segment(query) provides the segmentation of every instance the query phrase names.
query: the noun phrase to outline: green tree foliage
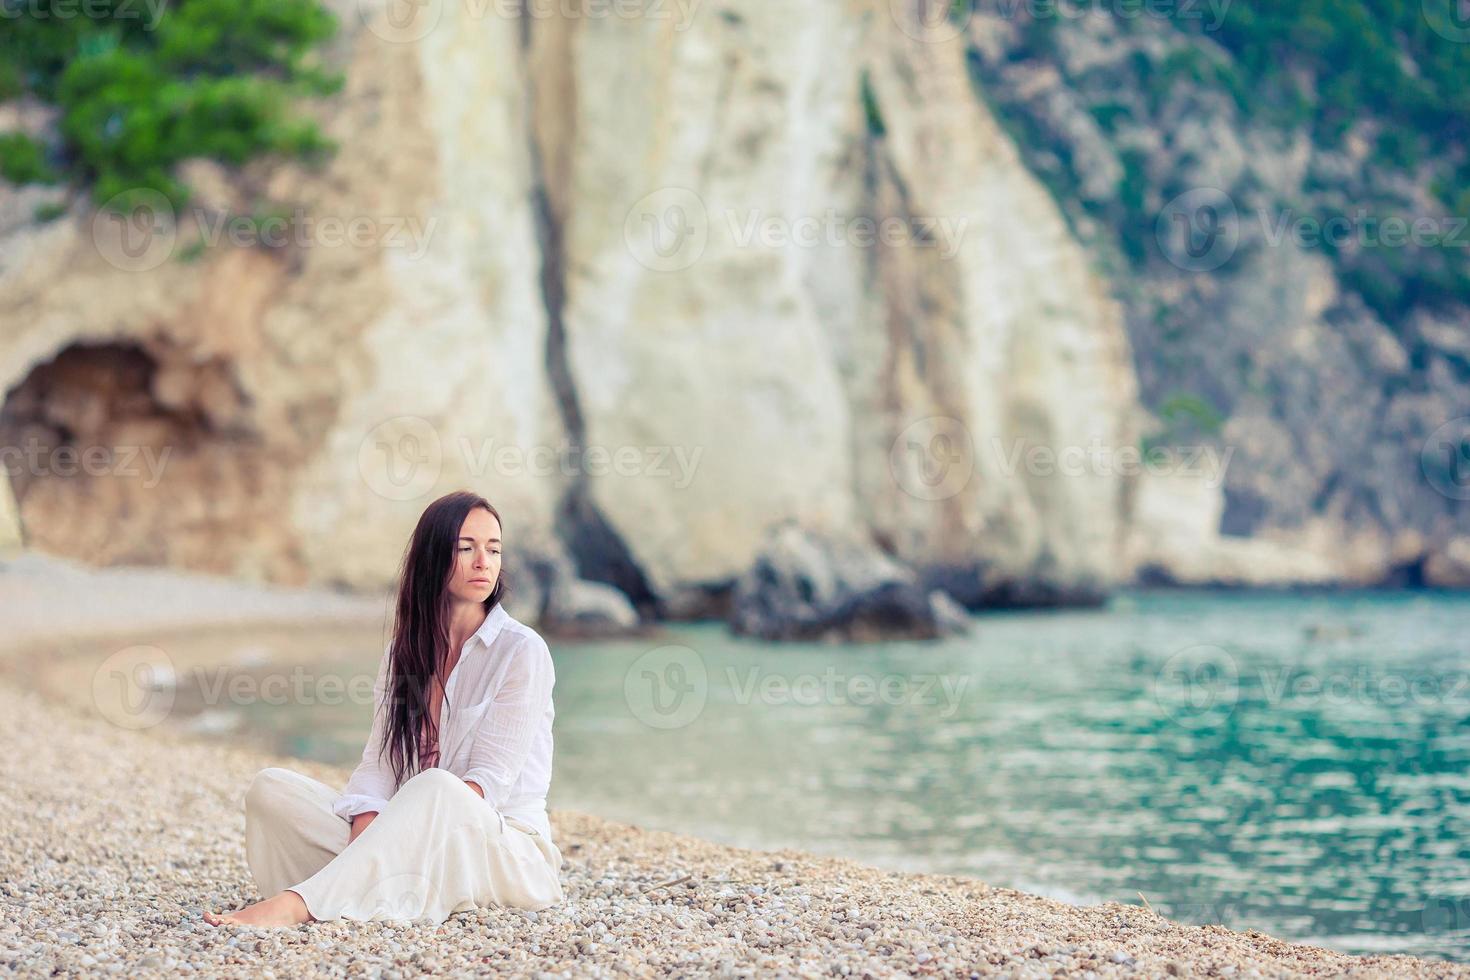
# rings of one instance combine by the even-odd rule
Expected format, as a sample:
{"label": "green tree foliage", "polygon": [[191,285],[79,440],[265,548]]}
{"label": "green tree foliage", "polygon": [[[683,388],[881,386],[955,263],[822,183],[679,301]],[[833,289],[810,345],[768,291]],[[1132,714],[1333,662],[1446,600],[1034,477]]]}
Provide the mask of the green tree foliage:
{"label": "green tree foliage", "polygon": [[[1258,79],[1257,94],[1263,105],[1311,106],[1315,126],[1324,137],[1336,135],[1366,112],[1394,123],[1404,136],[1419,134],[1429,143],[1464,142],[1470,111],[1470,45],[1445,36],[1434,29],[1433,17],[1453,18],[1453,0],[1294,0],[1289,4],[1270,0],[1233,0],[1215,38],[1230,50],[1249,76]],[[1315,89],[1305,103],[1296,97],[1303,85]]]}
{"label": "green tree foliage", "polygon": [[[1322,221],[1345,215],[1354,230],[1427,219],[1438,232],[1408,245],[1385,245],[1382,239],[1343,246],[1323,242],[1343,281],[1388,323],[1396,324],[1416,307],[1470,302],[1470,163],[1470,25],[1459,0],[1229,0],[1219,21],[1194,4],[1195,15],[1170,17],[1170,25],[1205,42],[1156,55],[1135,50],[1121,74],[1145,100],[1142,119],[1111,88],[1120,78],[1068,78],[1075,92],[1087,99],[1103,133],[1112,138],[1132,124],[1152,125],[1152,115],[1183,93],[1201,89],[1225,92],[1250,123],[1308,133],[1321,149],[1338,150],[1350,128],[1363,122],[1371,140],[1367,171],[1347,178],[1309,171],[1304,188],[1309,196],[1296,211]],[[1156,246],[1154,224],[1158,202],[1189,188],[1171,182],[1170,173],[1143,173],[1143,158],[1125,142],[1116,147],[1122,168],[1115,201],[1080,200],[1081,208],[1115,235],[1123,258],[1137,267],[1149,261]],[[1077,24],[1082,12],[1112,14],[1122,31],[1142,27],[1145,0],[1100,4],[1079,0],[1050,0],[1045,4],[1010,4],[1005,9],[1033,12],[1017,19],[1020,43],[1011,57],[1063,63],[1057,52],[1067,25]],[[999,105],[997,113],[1059,200],[1077,202],[1080,177],[1072,172],[1065,145],[1020,103]],[[965,0],[971,9],[987,9],[991,0]],[[1403,188],[1428,188],[1429,201]],[[981,92],[986,90],[981,71],[973,70]]]}
{"label": "green tree foliage", "polygon": [[1377,219],[1427,217],[1440,222],[1445,243],[1424,248],[1376,248],[1342,256],[1344,279],[1382,316],[1392,323],[1415,306],[1470,301],[1470,236],[1455,231],[1458,221],[1470,217],[1470,25],[1459,16],[1454,0],[1233,0],[1215,39],[1228,49],[1254,84],[1251,99],[1255,113],[1283,124],[1309,126],[1319,144],[1334,145],[1354,123],[1368,119],[1381,126],[1373,147],[1375,164],[1387,170],[1413,174],[1426,166],[1439,176],[1434,185],[1441,210],[1437,215],[1413,214],[1411,202],[1371,202]]}
{"label": "green tree foliage", "polygon": [[[162,193],[178,206],[188,199],[188,189],[173,176],[177,163],[191,157],[206,157],[236,165],[262,154],[309,156],[331,148],[313,125],[291,115],[293,98],[335,92],[342,78],[324,73],[313,61],[314,50],[336,30],[336,18],[315,0],[178,0],[157,8],[131,0],[0,0],[0,99],[29,94],[60,109],[60,144],[39,172],[44,176],[53,168],[93,189],[94,199],[127,207],[130,196],[144,189]],[[6,166],[7,179],[38,179],[27,166]]]}
{"label": "green tree foliage", "polygon": [[2,133],[0,137],[0,176],[13,183],[50,183],[56,179],[56,173],[44,160],[44,149],[40,143],[23,133]]}

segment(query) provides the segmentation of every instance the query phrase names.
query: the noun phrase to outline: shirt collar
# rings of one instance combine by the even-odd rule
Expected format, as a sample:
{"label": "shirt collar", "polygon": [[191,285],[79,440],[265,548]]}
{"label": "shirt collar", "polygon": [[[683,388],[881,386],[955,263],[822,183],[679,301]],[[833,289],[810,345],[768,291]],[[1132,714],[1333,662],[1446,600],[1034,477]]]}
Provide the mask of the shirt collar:
{"label": "shirt collar", "polygon": [[498,602],[487,615],[481,626],[473,635],[488,647],[510,619],[509,615],[505,610],[502,602]]}

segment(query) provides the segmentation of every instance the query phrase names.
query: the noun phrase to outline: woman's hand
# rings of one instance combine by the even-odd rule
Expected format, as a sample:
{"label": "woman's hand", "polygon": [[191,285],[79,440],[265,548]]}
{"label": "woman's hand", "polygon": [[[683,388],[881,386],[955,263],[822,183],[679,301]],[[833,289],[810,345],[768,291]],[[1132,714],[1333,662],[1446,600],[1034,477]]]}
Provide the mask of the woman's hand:
{"label": "woman's hand", "polygon": [[368,827],[373,820],[378,815],[377,811],[370,811],[355,815],[352,819],[351,828],[349,835],[349,845]]}

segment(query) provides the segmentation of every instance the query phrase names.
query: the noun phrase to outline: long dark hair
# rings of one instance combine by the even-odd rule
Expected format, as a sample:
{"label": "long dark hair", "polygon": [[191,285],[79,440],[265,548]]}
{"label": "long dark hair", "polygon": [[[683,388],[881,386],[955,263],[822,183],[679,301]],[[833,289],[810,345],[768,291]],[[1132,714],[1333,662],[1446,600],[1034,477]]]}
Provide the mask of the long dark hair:
{"label": "long dark hair", "polygon": [[[428,699],[436,669],[448,659],[450,594],[447,586],[455,571],[458,539],[465,517],[473,508],[483,508],[501,521],[498,511],[483,497],[465,490],[448,493],[431,503],[421,515],[405,551],[400,576],[390,654],[389,681],[385,692],[387,717],[380,754],[387,753],[398,785],[402,785],[404,774],[419,767],[419,733],[428,713]],[[487,615],[503,600],[509,587],[503,562],[495,587],[483,604]],[[437,718],[429,716],[426,723],[431,736],[438,741]],[[442,710],[451,710],[446,697]]]}

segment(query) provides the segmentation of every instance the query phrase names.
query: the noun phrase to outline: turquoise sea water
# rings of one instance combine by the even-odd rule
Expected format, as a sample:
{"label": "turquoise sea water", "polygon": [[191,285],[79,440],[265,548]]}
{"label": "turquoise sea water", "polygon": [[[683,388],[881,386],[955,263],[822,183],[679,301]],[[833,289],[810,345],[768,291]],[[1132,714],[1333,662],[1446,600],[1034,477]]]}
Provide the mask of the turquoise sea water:
{"label": "turquoise sea water", "polygon": [[[1421,593],[1313,595],[1127,593],[1099,611],[989,614],[975,618],[972,636],[932,643],[778,646],[730,638],[720,624],[680,625],[656,641],[556,643],[556,758],[550,804],[749,846],[793,846],[898,868],[959,873],[1076,902],[1140,900],[1177,919],[1261,931],[1348,951],[1470,957],[1470,596]],[[350,763],[361,749],[367,708],[353,705],[326,717],[320,708],[258,706],[248,709],[250,727],[287,751]]]}

